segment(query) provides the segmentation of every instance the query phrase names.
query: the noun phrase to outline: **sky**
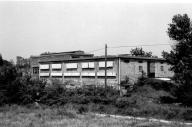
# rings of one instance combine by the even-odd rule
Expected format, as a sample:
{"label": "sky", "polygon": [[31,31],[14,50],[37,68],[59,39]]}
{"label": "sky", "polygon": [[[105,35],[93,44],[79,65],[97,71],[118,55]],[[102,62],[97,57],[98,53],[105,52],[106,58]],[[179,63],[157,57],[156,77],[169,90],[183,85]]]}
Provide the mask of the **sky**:
{"label": "sky", "polygon": [[[192,3],[132,3],[124,1],[102,2],[77,1],[73,2],[67,1],[38,1],[0,1],[0,52],[4,59],[10,60],[11,59],[15,60],[18,55],[27,58],[33,55],[38,55],[43,52],[61,52],[79,50],[83,50],[89,53],[93,53],[96,55],[104,55],[104,50],[94,51],[93,50],[104,48],[106,43],[108,47],[108,54],[114,55],[121,54],[128,54],[132,47],[111,48],[113,47],[126,46],[135,46],[142,47],[139,45],[155,45],[157,46],[143,46],[143,49],[147,51],[152,51],[154,55],[156,55],[160,57],[163,50],[170,51],[173,43],[169,38],[167,34],[167,29],[172,20],[172,17],[176,14],[183,14],[187,13],[189,17],[192,17]],[[168,44],[166,45],[158,45],[159,44]]]}

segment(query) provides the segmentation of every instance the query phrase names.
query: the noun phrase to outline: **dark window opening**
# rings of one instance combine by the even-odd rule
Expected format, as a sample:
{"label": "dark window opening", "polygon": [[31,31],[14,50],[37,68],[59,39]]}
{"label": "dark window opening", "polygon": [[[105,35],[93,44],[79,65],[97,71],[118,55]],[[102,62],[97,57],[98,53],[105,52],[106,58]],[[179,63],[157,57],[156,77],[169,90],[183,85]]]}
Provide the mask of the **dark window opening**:
{"label": "dark window opening", "polygon": [[51,69],[54,71],[61,71],[61,69]]}
{"label": "dark window opening", "polygon": [[72,56],[72,58],[80,58],[80,56]]}
{"label": "dark window opening", "polygon": [[[99,70],[105,70],[105,67],[99,67]],[[113,67],[106,67],[107,70],[109,70],[113,69]]]}
{"label": "dark window opening", "polygon": [[139,72],[142,72],[143,70],[143,66],[139,66]]}
{"label": "dark window opening", "polygon": [[33,67],[33,74],[39,74],[39,67]]}
{"label": "dark window opening", "polygon": [[49,72],[49,69],[44,69],[42,70],[41,68],[40,72]]}
{"label": "dark window opening", "polygon": [[49,71],[51,69],[39,69],[42,71]]}
{"label": "dark window opening", "polygon": [[68,68],[67,71],[77,71],[77,68]]}
{"label": "dark window opening", "polygon": [[82,71],[94,71],[96,69],[94,68],[82,68]]}
{"label": "dark window opening", "polygon": [[164,71],[164,66],[160,66],[160,70],[163,71]]}
{"label": "dark window opening", "polygon": [[[116,78],[116,76],[107,76],[107,79],[112,79]],[[104,76],[97,76],[98,78],[103,79],[106,77]]]}
{"label": "dark window opening", "polygon": [[129,60],[122,60],[126,63],[129,63],[131,61]]}

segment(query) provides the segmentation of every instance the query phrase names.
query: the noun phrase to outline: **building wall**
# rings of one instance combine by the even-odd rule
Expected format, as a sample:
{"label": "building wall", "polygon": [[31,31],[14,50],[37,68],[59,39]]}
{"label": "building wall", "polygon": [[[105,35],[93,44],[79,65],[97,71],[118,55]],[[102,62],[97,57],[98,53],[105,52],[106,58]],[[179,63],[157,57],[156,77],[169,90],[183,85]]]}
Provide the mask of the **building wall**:
{"label": "building wall", "polygon": [[[51,68],[52,67],[51,65],[55,63],[49,63],[39,65],[49,65],[49,69],[47,69],[41,70],[41,66],[40,69],[40,73],[41,78],[45,78],[46,77],[52,80],[58,80],[62,82],[63,83],[73,83],[73,82],[78,85],[76,86],[87,85],[104,85],[104,72],[105,72],[103,67],[99,67],[99,62],[100,62],[102,61],[82,61],[80,62],[74,62],[71,64],[76,63],[77,63],[77,68],[67,68],[68,65],[66,65],[71,63],[56,63],[58,64],[62,64],[62,66],[60,70],[56,70],[56,71]],[[108,77],[107,81],[108,85],[116,87],[118,83],[117,75],[118,73],[118,64],[117,66],[118,61],[112,60],[114,61],[108,61],[113,63],[113,67],[108,67],[107,72]],[[91,63],[92,66],[94,63],[94,69],[93,67],[89,68],[83,68],[82,66],[83,62],[84,64],[89,63]],[[45,76],[41,76],[44,73],[49,73],[49,75]],[[55,76],[51,75],[56,72],[59,76]]]}
{"label": "building wall", "polygon": [[[76,86],[89,85],[104,85],[105,81],[105,74],[104,63],[100,64],[100,62],[104,62],[104,60],[90,60],[85,61],[81,61],[64,63],[63,62],[53,63],[45,63],[50,66],[49,67],[48,69],[41,70],[41,67],[40,70],[40,77],[42,73],[43,74],[47,75],[40,78],[48,78],[52,80],[57,80],[61,82],[62,83],[70,83],[78,85]],[[140,76],[141,76],[143,71],[146,75],[148,75],[148,71],[150,67],[147,60],[127,59],[121,59],[120,62],[120,76],[119,73],[119,59],[115,58],[116,59],[107,60],[112,63],[113,63],[113,65],[108,67],[107,70],[107,84],[114,87],[118,88],[121,81],[123,81],[128,77],[131,83],[135,83]],[[173,73],[169,71],[170,65],[164,62],[164,63],[156,61],[152,62],[155,68],[155,77],[172,77]],[[53,71],[52,66],[53,64],[61,64],[61,68]],[[85,65],[88,66],[90,65],[85,63],[93,63],[92,66],[94,65],[94,67],[87,67],[86,69]],[[74,66],[73,63],[77,63],[77,67],[76,64],[74,69],[72,66]],[[73,68],[69,69],[69,63],[71,63],[71,67]],[[43,65],[42,63],[40,66]]]}
{"label": "building wall", "polygon": [[143,73],[144,71],[147,75],[147,61],[140,61],[140,62],[135,60],[131,60],[127,61],[121,60],[120,71],[120,76],[121,74],[120,78],[121,76],[121,81],[125,80],[126,77],[129,77],[130,82],[133,83],[137,81],[138,77],[142,75],[142,72],[140,71],[139,70],[139,66],[142,66],[143,69]]}
{"label": "building wall", "polygon": [[[155,77],[171,77],[175,74],[173,72],[169,70],[170,68],[172,66],[164,62],[163,63],[161,62],[156,62],[155,65]],[[162,71],[161,67],[162,65],[163,69]]]}
{"label": "building wall", "polygon": [[32,78],[39,78],[39,71],[38,73],[34,73],[35,69],[35,68],[39,68],[39,62],[40,58],[38,57],[30,57],[30,71]]}
{"label": "building wall", "polygon": [[[142,74],[143,73],[139,71],[139,66],[142,66],[143,68],[143,70],[147,77],[148,73],[148,70],[147,72],[149,66],[147,66],[147,62],[148,61],[144,60],[141,62],[138,60],[131,60],[127,61],[121,60],[120,75],[121,79],[120,79],[121,81],[125,80],[126,76],[129,77],[131,83],[133,83],[137,81],[138,77],[140,77]],[[154,63],[155,69],[155,78],[161,77],[164,78],[172,77],[175,74],[169,70],[171,66],[164,62],[155,61]]]}

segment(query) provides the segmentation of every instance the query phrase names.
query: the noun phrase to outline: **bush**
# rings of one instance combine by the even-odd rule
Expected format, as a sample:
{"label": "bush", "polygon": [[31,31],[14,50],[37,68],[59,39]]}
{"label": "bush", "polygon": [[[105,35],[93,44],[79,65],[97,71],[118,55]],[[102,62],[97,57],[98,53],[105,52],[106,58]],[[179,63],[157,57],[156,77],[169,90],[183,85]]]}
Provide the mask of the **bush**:
{"label": "bush", "polygon": [[[1,66],[0,67],[0,103],[1,105],[9,102],[10,101],[10,97],[14,95],[14,90],[17,90],[17,88],[12,86],[14,85],[12,84],[13,82],[17,77],[17,73],[16,68],[12,65],[8,63],[7,63],[5,64]],[[3,62],[5,63],[5,61]]]}
{"label": "bush", "polygon": [[[144,74],[140,77],[133,90],[129,92],[126,96],[120,96],[120,91],[108,86],[107,88],[101,87],[97,87],[94,85],[79,87],[73,87],[76,89],[69,89],[65,86],[72,83],[66,81],[66,84],[59,84],[56,79],[52,84],[48,85],[44,82],[40,80],[34,79],[27,75],[23,77],[20,76],[14,66],[10,64],[0,65],[0,104],[17,104],[32,105],[32,103],[37,102],[47,105],[60,106],[70,104],[75,106],[78,113],[82,113],[90,111],[113,114],[118,114],[138,116],[150,116],[161,118],[171,119],[180,118],[178,119],[192,120],[190,113],[192,113],[192,109],[188,108],[183,108],[177,107],[173,105],[172,106],[159,104],[163,102],[166,103],[173,103],[175,100],[175,92],[176,86],[171,83],[159,80],[146,78]],[[74,118],[73,114],[59,109],[57,113],[61,115],[67,115],[71,118]],[[129,86],[129,80],[128,78],[123,82],[121,83],[125,85],[124,87]],[[185,103],[187,103],[191,100],[184,99]],[[190,92],[189,90],[184,93]],[[186,96],[185,94],[180,96]]]}
{"label": "bush", "polygon": [[40,80],[36,79],[34,79],[32,80],[30,76],[24,76],[26,77],[22,77],[18,78],[12,83],[15,88],[17,88],[14,93],[13,96],[18,95],[14,98],[14,96],[12,99],[15,99],[15,102],[10,100],[10,102],[12,102],[20,104],[27,104],[32,103],[38,101],[39,101],[39,100],[42,95],[43,90],[45,87],[45,85],[46,83]]}
{"label": "bush", "polygon": [[177,97],[177,101],[182,103],[183,105],[188,106],[192,106],[192,101],[191,103],[192,97],[192,84],[184,84],[186,85],[181,85],[176,89],[175,96]]}
{"label": "bush", "polygon": [[94,86],[88,87],[84,87],[73,89],[68,89],[64,87],[64,85],[59,84],[55,84],[50,87],[45,88],[43,92],[43,95],[40,100],[41,100],[42,103],[50,105],[55,104],[59,105],[68,103],[83,104],[93,103],[102,104],[109,104],[114,103],[116,99],[119,95],[119,92],[111,87],[107,88],[107,92],[106,93],[106,89],[102,87],[92,87]]}
{"label": "bush", "polygon": [[135,106],[136,102],[136,100],[126,97],[119,97],[121,98],[117,98],[115,104],[118,108],[122,108],[131,107]]}

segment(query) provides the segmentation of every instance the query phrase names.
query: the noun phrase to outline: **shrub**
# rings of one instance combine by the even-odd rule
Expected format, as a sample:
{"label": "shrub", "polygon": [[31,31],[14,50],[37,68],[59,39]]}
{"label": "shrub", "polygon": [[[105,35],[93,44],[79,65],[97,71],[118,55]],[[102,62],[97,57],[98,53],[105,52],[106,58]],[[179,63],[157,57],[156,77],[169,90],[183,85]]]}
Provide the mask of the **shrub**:
{"label": "shrub", "polygon": [[136,100],[126,97],[119,97],[121,98],[117,98],[116,101],[115,105],[119,108],[122,108],[131,107],[136,104]]}
{"label": "shrub", "polygon": [[40,80],[36,79],[34,79],[32,80],[30,76],[23,76],[25,77],[21,77],[17,79],[12,83],[15,88],[17,88],[17,90],[15,90],[15,94],[13,94],[14,96],[17,95],[16,98],[13,97],[13,99],[16,99],[15,101],[17,102],[11,101],[12,102],[21,104],[25,104],[32,103],[39,100],[42,95],[42,93],[46,83]]}
{"label": "shrub", "polygon": [[107,88],[107,92],[106,93],[106,89],[102,87],[97,87],[93,86],[89,87],[84,87],[73,89],[68,89],[63,86],[65,85],[59,84],[55,84],[50,87],[45,88],[43,92],[43,95],[40,100],[41,100],[42,103],[50,105],[56,104],[59,105],[68,103],[83,104],[95,103],[102,104],[109,104],[114,103],[116,99],[119,95],[119,92],[116,90],[110,87]]}
{"label": "shrub", "polygon": [[185,120],[192,121],[192,114],[191,116],[192,112],[192,109],[189,109],[185,110],[182,114],[182,118]]}
{"label": "shrub", "polygon": [[142,86],[145,85],[145,80],[148,79],[145,72],[143,70],[142,73],[140,77],[138,79],[136,84],[137,88],[138,86]]}
{"label": "shrub", "polygon": [[9,102],[11,96],[12,98],[16,89],[17,91],[17,89],[15,86],[14,88],[12,83],[17,77],[17,72],[15,67],[9,63],[6,63],[6,65],[4,60],[2,67],[1,65],[0,68],[0,103],[1,105]]}

